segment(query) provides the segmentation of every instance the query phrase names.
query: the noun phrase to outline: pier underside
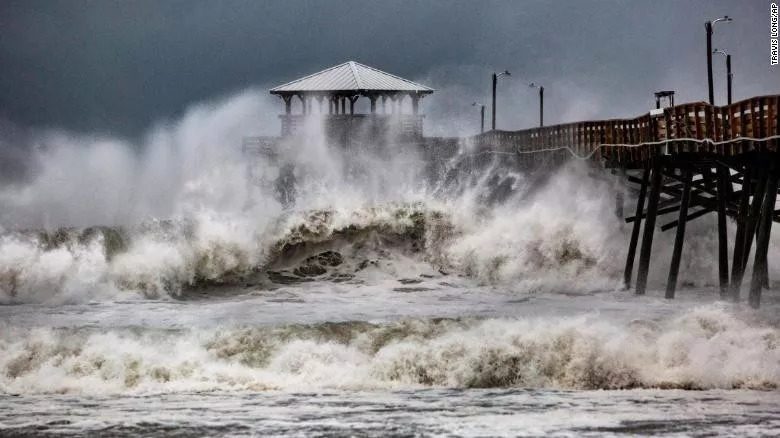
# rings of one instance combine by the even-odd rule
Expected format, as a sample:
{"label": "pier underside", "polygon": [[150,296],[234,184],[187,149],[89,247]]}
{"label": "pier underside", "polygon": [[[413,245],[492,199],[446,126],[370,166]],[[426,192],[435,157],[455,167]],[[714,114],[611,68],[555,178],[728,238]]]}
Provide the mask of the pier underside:
{"label": "pier underside", "polygon": [[[717,215],[719,278],[721,297],[739,300],[749,258],[753,249],[753,269],[750,275],[748,300],[751,306],[759,307],[762,289],[769,287],[768,270],[768,247],[773,222],[780,222],[780,211],[775,208],[779,188],[780,170],[780,152],[759,149],[743,154],[727,157],[711,153],[687,152],[655,156],[642,170],[623,172],[628,182],[639,186],[635,214],[625,219],[633,224],[624,274],[624,282],[627,289],[631,284],[637,248],[639,248],[639,260],[635,285],[637,294],[645,294],[649,267],[652,257],[653,237],[658,227],[662,232],[675,230],[674,246],[668,274],[666,298],[674,298],[687,223],[709,214]],[[729,242],[727,231],[727,220],[730,216],[738,226],[733,240]]]}

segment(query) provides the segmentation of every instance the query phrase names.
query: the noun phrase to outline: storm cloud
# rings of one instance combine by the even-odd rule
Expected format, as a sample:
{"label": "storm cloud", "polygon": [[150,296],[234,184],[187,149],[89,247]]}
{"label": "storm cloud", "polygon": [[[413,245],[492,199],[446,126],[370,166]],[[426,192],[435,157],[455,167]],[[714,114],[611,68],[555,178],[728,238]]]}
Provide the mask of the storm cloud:
{"label": "storm cloud", "polygon": [[[471,134],[479,127],[473,101],[489,103],[490,73],[507,69],[513,74],[499,85],[499,129],[518,129],[536,124],[536,94],[527,84],[531,81],[545,85],[547,124],[591,118],[636,116],[653,105],[652,92],[661,89],[676,89],[678,102],[706,100],[705,21],[727,14],[735,18],[732,24],[715,26],[714,46],[733,53],[735,99],[780,92],[780,68],[769,66],[769,1],[665,1],[629,2],[613,0],[585,1],[244,1],[151,0],[132,1],[5,1],[0,6],[0,117],[20,125],[127,136],[141,135],[157,122],[178,118],[188,106],[253,87],[258,91],[347,60],[355,60],[434,87],[438,92],[424,100],[429,135]],[[282,107],[270,95],[265,98],[274,108],[259,125],[269,136],[277,133],[276,109]],[[717,102],[724,102],[724,69],[722,59],[715,58]]]}

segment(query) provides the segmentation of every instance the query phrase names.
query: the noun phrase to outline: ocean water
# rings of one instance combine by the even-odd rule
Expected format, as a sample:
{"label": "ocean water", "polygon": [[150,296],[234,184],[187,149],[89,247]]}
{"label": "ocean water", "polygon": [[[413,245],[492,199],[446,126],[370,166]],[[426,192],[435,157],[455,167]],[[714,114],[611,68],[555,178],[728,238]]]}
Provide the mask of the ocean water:
{"label": "ocean water", "polygon": [[[583,163],[571,163],[546,175],[517,173],[499,157],[474,162],[467,147],[431,169],[410,150],[398,155],[381,151],[342,153],[323,142],[315,125],[308,136],[270,156],[243,156],[238,145],[262,109],[252,93],[192,109],[177,124],[155,128],[141,146],[110,138],[43,132],[35,170],[27,180],[0,188],[0,436],[108,435],[115,436],[714,436],[774,436],[780,434],[780,296],[777,292],[780,266],[770,263],[771,290],[765,291],[761,310],[718,300],[715,228],[707,217],[692,223],[686,243],[677,300],[662,299],[672,235],[657,233],[648,295],[639,297],[620,287],[629,228],[613,215],[616,183],[607,173]],[[771,243],[770,260],[777,260],[780,242]]]}

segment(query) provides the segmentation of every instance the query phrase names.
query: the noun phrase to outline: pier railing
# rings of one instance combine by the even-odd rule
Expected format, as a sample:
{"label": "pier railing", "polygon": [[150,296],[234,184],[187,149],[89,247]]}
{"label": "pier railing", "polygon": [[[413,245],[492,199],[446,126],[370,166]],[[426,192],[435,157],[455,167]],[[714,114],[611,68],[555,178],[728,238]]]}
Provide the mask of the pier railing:
{"label": "pier railing", "polygon": [[684,152],[708,152],[728,156],[738,155],[755,149],[775,151],[780,150],[780,95],[768,95],[750,98],[727,106],[713,106],[703,102],[683,104],[653,111],[633,119],[617,119],[569,123],[516,131],[490,131],[472,138],[478,149],[518,153],[520,160],[532,165],[539,160],[535,155],[553,150],[566,149],[577,156],[604,162],[607,166],[640,167],[655,155]]}

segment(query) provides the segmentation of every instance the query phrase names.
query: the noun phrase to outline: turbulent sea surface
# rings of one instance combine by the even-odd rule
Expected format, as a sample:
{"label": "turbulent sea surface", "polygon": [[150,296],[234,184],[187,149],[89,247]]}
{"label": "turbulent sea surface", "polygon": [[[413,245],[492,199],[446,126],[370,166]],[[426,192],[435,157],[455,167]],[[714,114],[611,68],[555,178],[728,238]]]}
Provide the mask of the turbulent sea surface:
{"label": "turbulent sea surface", "polygon": [[[575,162],[546,177],[514,173],[497,158],[474,164],[467,149],[434,170],[410,156],[338,154],[312,137],[272,159],[258,156],[247,173],[247,162],[235,146],[255,118],[253,99],[240,96],[211,108],[196,108],[176,126],[153,133],[140,155],[118,141],[48,134],[33,179],[0,189],[3,228],[0,242],[0,436],[100,435],[161,436],[597,436],[609,435],[764,436],[780,435],[780,299],[774,282],[759,311],[717,299],[716,239],[707,218],[691,223],[676,301],[661,298],[672,236],[658,233],[648,296],[638,297],[620,287],[629,228],[613,215],[615,182],[598,170]],[[774,238],[769,260],[778,260],[779,242]],[[284,187],[276,184],[290,167],[295,169]],[[780,279],[780,266],[771,265],[770,278]]]}

